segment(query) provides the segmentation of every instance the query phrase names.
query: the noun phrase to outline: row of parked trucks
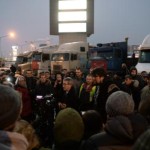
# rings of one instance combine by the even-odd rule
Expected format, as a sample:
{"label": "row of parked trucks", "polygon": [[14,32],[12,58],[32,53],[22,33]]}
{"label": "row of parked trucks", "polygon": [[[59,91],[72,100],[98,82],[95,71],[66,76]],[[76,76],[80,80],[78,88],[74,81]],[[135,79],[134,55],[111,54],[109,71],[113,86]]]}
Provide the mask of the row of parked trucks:
{"label": "row of parked trucks", "polygon": [[[44,71],[50,70],[54,73],[62,71],[65,69],[68,71],[73,71],[76,67],[80,67],[83,71],[86,71],[90,69],[90,68],[103,67],[105,70],[113,72],[119,72],[121,69],[121,65],[122,63],[126,63],[128,67],[132,66],[137,64],[139,71],[144,71],[145,69],[144,65],[150,62],[150,36],[146,37],[147,40],[144,40],[142,44],[139,48],[140,53],[139,58],[135,57],[134,58],[130,57],[128,57],[128,48],[127,41],[110,43],[101,44],[97,44],[97,46],[92,46],[88,44],[90,43],[80,41],[78,42],[65,43],[60,45],[61,46],[49,46],[41,47],[33,51],[23,53],[17,56],[16,64],[17,68],[21,70],[23,72],[29,69],[31,69],[36,73],[38,73]],[[145,42],[147,42],[148,40],[149,38],[149,43],[145,47]],[[150,71],[150,67],[147,66],[146,71]]]}

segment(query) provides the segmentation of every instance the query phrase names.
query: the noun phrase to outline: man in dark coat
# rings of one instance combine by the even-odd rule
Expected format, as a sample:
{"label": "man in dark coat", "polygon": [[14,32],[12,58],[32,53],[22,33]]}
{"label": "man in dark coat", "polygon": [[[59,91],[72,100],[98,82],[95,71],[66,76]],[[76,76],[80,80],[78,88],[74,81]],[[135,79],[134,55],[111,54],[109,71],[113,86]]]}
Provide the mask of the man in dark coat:
{"label": "man in dark coat", "polygon": [[133,80],[131,76],[130,75],[126,75],[125,77],[125,81],[123,82],[124,84],[122,86],[122,90],[128,93],[128,94],[132,95],[135,105],[135,108],[133,108],[137,111],[139,105],[140,99],[140,89],[138,80]]}
{"label": "man in dark coat", "polygon": [[40,78],[37,82],[35,89],[35,94],[38,95],[45,96],[51,94],[53,94],[53,88],[51,84],[50,80],[46,79],[46,77],[44,73],[42,74],[41,74]]}
{"label": "man in dark coat", "polygon": [[78,97],[73,86],[73,82],[74,83],[72,78],[68,77],[67,77],[63,79],[63,87],[64,91],[62,99],[58,104],[60,109],[65,109],[63,108],[69,107],[73,108],[77,110],[78,108]]}
{"label": "man in dark coat", "polygon": [[106,76],[106,73],[104,69],[102,68],[97,68],[93,70],[92,73],[93,77],[95,78],[96,90],[94,97],[93,96],[94,108],[101,114],[103,122],[105,123],[106,121],[106,116],[107,118],[106,113],[105,107],[106,101],[107,99],[109,94],[108,91],[109,86],[113,83],[111,79],[110,81],[110,78]]}
{"label": "man in dark coat", "polygon": [[40,78],[37,82],[36,89],[35,87],[35,92],[36,96],[42,97],[42,99],[41,100],[37,98],[36,101],[36,112],[39,117],[38,116],[38,120],[35,121],[34,127],[36,130],[39,137],[41,141],[41,145],[47,147],[51,147],[53,142],[53,129],[54,123],[53,125],[54,119],[54,111],[53,107],[50,102],[52,100],[48,98],[50,97],[44,97],[53,94],[53,88],[51,84],[50,80],[46,79],[46,77],[44,73],[41,73]]}

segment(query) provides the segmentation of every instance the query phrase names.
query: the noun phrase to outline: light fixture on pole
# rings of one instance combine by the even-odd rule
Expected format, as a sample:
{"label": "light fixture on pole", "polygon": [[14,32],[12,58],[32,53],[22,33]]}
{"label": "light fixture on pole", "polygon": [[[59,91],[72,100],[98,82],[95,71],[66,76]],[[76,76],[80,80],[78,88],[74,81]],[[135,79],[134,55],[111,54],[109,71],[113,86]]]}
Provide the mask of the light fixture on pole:
{"label": "light fixture on pole", "polygon": [[1,45],[2,38],[9,37],[13,38],[15,35],[12,31],[11,33],[10,33],[6,35],[0,36],[0,58],[2,59],[3,58],[3,54],[2,50]]}

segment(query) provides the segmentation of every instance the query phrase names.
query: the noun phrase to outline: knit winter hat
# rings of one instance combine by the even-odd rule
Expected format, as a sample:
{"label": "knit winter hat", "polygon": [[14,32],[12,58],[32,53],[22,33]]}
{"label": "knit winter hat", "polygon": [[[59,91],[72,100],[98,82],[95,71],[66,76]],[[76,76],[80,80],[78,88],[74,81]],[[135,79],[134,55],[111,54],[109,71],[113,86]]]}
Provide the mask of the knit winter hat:
{"label": "knit winter hat", "polygon": [[109,116],[125,115],[127,115],[131,114],[134,110],[134,102],[132,98],[128,93],[121,91],[117,91],[113,93],[108,97],[106,104],[106,111]]}
{"label": "knit winter hat", "polygon": [[80,142],[81,138],[82,139],[84,132],[84,124],[82,119],[79,113],[75,110],[71,108],[67,108],[62,110],[58,113],[54,127],[54,137],[56,145],[60,145],[71,141],[72,142]]}
{"label": "knit winter hat", "polygon": [[150,129],[149,129],[145,132],[138,138],[133,147],[133,150],[149,150],[150,148]]}
{"label": "knit winter hat", "polygon": [[8,127],[14,123],[15,123],[15,122],[18,118],[20,114],[21,110],[21,100],[18,92],[13,89],[13,88],[6,86],[0,85],[0,129],[4,129]]}

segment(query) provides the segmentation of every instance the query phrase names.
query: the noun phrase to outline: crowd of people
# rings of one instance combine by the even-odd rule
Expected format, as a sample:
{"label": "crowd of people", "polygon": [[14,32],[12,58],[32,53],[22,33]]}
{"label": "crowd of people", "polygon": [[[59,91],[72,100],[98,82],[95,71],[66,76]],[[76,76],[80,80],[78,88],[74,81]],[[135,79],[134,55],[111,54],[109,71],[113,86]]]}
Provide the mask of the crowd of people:
{"label": "crowd of people", "polygon": [[[32,70],[27,70],[23,75],[12,67],[10,72],[4,72],[0,74],[0,138],[0,149],[5,150],[25,149],[30,150],[34,149],[38,150],[43,147],[54,150],[145,150],[150,148],[150,132],[149,128],[150,122],[150,74],[145,71],[138,75],[138,70],[133,66],[127,70],[126,64],[122,64],[122,68],[121,72],[113,74],[104,70],[103,68],[99,68],[91,69],[88,74],[84,74],[80,68],[75,68],[75,71],[67,72],[58,72],[54,74],[48,71],[42,72],[37,76],[34,76]],[[141,140],[144,144],[140,144]]]}

